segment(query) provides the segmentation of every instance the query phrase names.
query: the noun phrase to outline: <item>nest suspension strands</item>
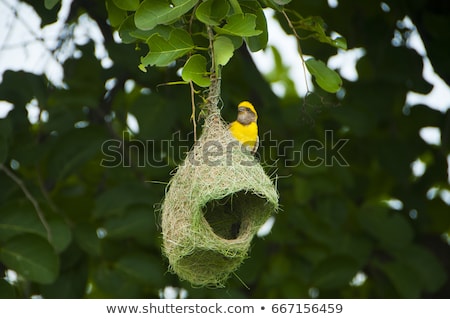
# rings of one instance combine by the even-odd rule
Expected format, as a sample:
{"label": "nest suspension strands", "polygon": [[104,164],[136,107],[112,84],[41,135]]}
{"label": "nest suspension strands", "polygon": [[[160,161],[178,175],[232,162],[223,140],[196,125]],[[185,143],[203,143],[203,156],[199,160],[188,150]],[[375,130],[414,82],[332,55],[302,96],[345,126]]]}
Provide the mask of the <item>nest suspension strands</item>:
{"label": "nest suspension strands", "polygon": [[205,120],[202,134],[170,181],[162,207],[163,252],[169,260],[170,270],[176,273],[181,279],[186,280],[196,286],[223,286],[230,274],[235,271],[248,255],[252,238],[263,224],[278,208],[278,194],[272,182],[261,166],[250,153],[246,152],[240,143],[232,137],[225,122],[221,118],[218,106],[220,87],[220,80],[213,75],[206,107],[208,114]]}

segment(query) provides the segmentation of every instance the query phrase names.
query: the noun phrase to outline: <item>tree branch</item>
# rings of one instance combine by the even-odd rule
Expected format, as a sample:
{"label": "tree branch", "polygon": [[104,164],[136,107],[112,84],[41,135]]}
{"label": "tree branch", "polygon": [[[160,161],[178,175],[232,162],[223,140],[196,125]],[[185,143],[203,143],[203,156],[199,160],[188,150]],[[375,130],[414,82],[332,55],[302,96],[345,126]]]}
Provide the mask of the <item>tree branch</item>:
{"label": "tree branch", "polygon": [[27,198],[31,203],[33,205],[38,216],[47,233],[47,238],[50,242],[52,238],[50,226],[49,225],[45,218],[44,214],[41,209],[36,199],[34,198],[26,187],[22,180],[3,164],[0,164],[0,170],[4,171],[6,175],[12,179],[21,189]]}
{"label": "tree branch", "polygon": [[219,117],[220,113],[218,105],[220,97],[220,86],[221,82],[220,71],[220,67],[221,66],[217,65],[217,70],[216,67],[213,42],[214,40],[214,34],[212,28],[208,25],[209,48],[211,60],[211,67],[210,78],[211,82],[208,95],[207,102],[207,107],[208,117],[213,115]]}

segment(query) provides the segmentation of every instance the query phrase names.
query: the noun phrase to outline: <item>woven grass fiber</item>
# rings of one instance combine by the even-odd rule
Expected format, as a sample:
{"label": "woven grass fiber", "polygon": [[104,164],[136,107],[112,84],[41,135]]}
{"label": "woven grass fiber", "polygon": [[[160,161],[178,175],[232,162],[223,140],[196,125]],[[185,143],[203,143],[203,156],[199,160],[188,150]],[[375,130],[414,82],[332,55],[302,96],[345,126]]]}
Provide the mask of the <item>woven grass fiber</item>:
{"label": "woven grass fiber", "polygon": [[237,269],[248,255],[252,239],[258,230],[264,223],[278,208],[278,194],[271,179],[267,176],[259,162],[250,154],[244,150],[241,144],[231,136],[225,123],[218,114],[213,113],[206,118],[202,134],[170,181],[162,207],[163,253],[167,256],[170,265],[169,269],[177,274],[181,279],[189,281],[194,286],[222,287],[231,273]]}

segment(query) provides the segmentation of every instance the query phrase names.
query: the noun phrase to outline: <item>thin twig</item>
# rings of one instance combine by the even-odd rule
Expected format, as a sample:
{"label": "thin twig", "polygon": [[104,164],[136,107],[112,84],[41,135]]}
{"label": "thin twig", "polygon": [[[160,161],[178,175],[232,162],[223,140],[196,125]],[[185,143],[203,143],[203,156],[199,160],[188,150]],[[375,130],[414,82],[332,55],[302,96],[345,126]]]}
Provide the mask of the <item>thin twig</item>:
{"label": "thin twig", "polygon": [[0,170],[4,171],[6,175],[12,179],[21,189],[27,198],[31,203],[33,205],[38,216],[47,233],[47,237],[50,242],[52,239],[50,226],[46,220],[44,215],[36,199],[34,198],[26,187],[22,180],[18,177],[10,170],[3,164],[0,164]]}
{"label": "thin twig", "polygon": [[189,33],[192,34],[192,25],[194,21],[195,17],[195,13],[199,5],[199,3],[197,3],[194,7],[193,11],[192,11],[193,13],[190,18],[189,21]]}
{"label": "thin twig", "polygon": [[196,114],[195,101],[195,89],[192,81],[189,81],[191,93],[191,102],[192,110],[191,119],[193,124],[194,142],[198,141],[197,140],[197,127],[195,115]]}
{"label": "thin twig", "polygon": [[235,273],[237,272],[233,272],[233,274],[239,281],[247,290],[251,290],[249,286]]}
{"label": "thin twig", "polygon": [[281,11],[285,18],[289,26],[297,39],[297,42],[298,50],[302,64],[302,66],[304,74],[304,78],[307,91],[307,92],[311,92],[310,91],[308,84],[306,75],[307,73],[306,64],[303,56],[303,52],[300,43],[301,39],[287,14],[285,11],[286,10],[283,10]]}
{"label": "thin twig", "polygon": [[215,64],[214,45],[214,34],[212,28],[208,25],[209,48],[211,60],[211,71],[210,77],[211,83],[209,88],[209,92],[207,100],[208,112],[208,116],[214,115],[218,118],[220,113],[219,109],[218,104],[220,97],[220,66]]}

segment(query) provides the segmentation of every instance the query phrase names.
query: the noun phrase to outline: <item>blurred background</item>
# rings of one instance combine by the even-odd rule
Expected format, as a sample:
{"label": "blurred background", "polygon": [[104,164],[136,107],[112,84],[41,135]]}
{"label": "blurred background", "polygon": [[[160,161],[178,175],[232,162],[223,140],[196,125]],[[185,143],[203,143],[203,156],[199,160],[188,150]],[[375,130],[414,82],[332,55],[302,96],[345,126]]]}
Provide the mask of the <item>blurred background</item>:
{"label": "blurred background", "polygon": [[[189,85],[163,85],[180,80],[179,65],[140,71],[137,66],[143,49],[133,44],[123,44],[109,25],[104,1],[66,0],[47,11],[42,2],[0,0],[0,297],[7,298],[360,298],[450,298],[450,88],[449,39],[450,3],[443,0],[350,1],[294,0],[287,6],[305,16],[320,16],[327,23],[329,33],[346,37],[349,49],[345,52],[306,37],[301,43],[304,54],[326,62],[343,76],[343,88],[335,94],[324,93],[303,71],[294,38],[283,17],[272,10],[265,10],[269,25],[269,48],[253,55],[244,45],[222,71],[223,118],[234,121],[238,102],[250,99],[258,110],[261,145],[258,155],[268,174],[275,178],[280,195],[281,212],[272,217],[255,238],[248,258],[223,289],[194,288],[168,271],[168,262],[161,254],[160,204],[171,174],[193,143]],[[305,146],[312,141],[323,147],[305,157]]]}

